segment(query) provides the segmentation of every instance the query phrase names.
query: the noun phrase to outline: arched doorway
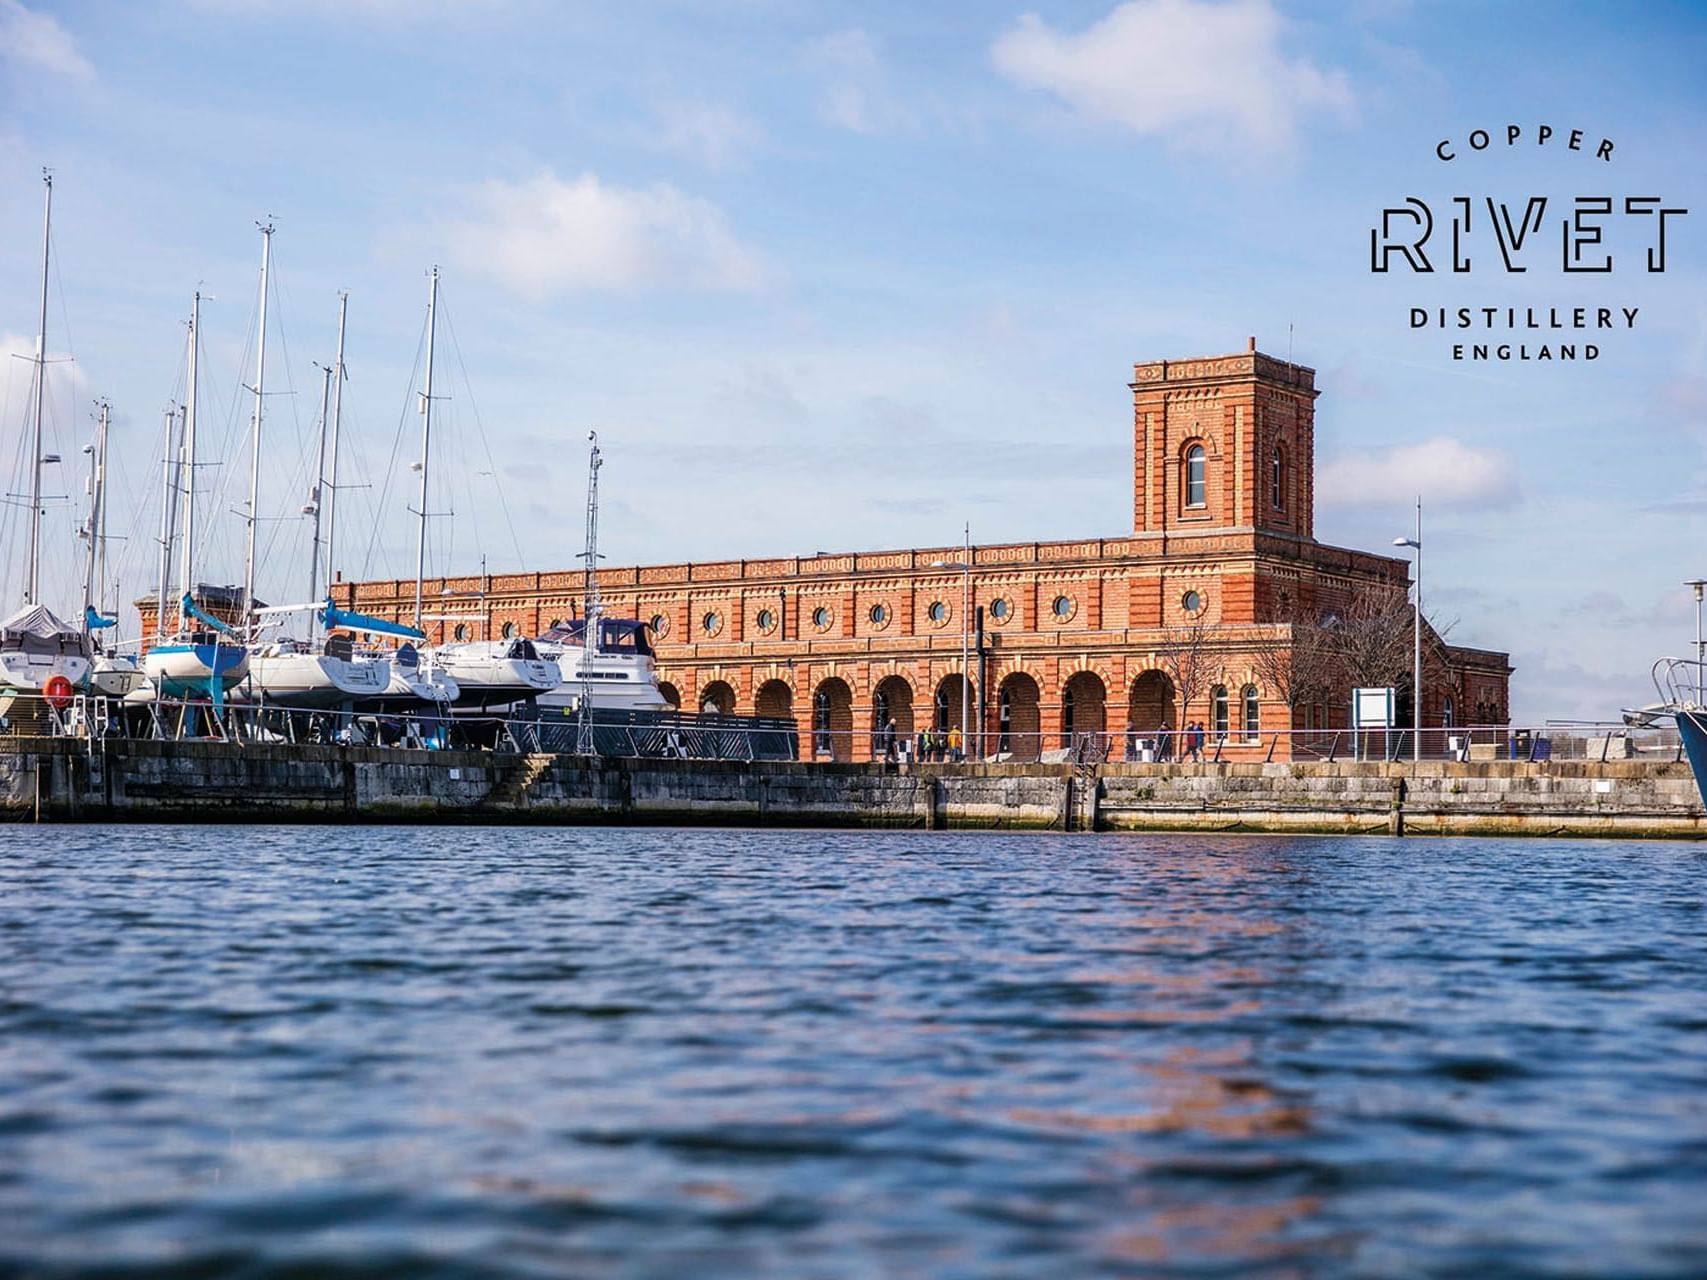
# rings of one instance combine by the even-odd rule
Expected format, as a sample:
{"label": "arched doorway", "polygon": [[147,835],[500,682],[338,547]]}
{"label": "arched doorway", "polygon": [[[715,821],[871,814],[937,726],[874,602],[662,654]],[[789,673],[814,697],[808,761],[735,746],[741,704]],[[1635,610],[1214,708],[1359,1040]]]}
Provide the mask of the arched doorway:
{"label": "arched doorway", "polygon": [[873,755],[881,757],[885,748],[879,737],[889,719],[894,719],[896,740],[901,743],[910,740],[914,731],[913,689],[903,677],[892,675],[882,680],[873,692],[872,715]]}
{"label": "arched doorway", "polygon": [[1166,758],[1174,744],[1160,740],[1162,730],[1176,731],[1180,728],[1172,681],[1165,673],[1153,669],[1142,672],[1133,683],[1130,691],[1126,743],[1126,759],[1137,759],[1139,751],[1138,743],[1141,739],[1153,742],[1159,758]]}
{"label": "arched doorway", "polygon": [[733,688],[725,681],[713,681],[703,687],[699,695],[699,706],[701,713],[727,715],[733,715],[736,701]]}
{"label": "arched doorway", "polygon": [[660,693],[671,706],[679,711],[681,704],[681,696],[679,690],[672,682],[660,682],[658,687]]}
{"label": "arched doorway", "polygon": [[1095,735],[1098,746],[1106,726],[1105,702],[1106,690],[1102,681],[1094,672],[1082,671],[1072,675],[1063,690],[1062,747],[1076,747],[1082,735]]}
{"label": "arched doorway", "polygon": [[813,696],[812,748],[815,758],[843,762],[851,760],[853,725],[851,688],[841,678],[832,677],[820,682]]}
{"label": "arched doorway", "polygon": [[755,714],[763,717],[788,718],[792,717],[792,691],[786,682],[779,679],[771,679],[760,686],[755,698]]}
{"label": "arched doorway", "polygon": [[957,673],[943,678],[937,685],[933,701],[933,727],[942,732],[962,726],[962,708],[964,699],[966,707],[965,723],[968,733],[975,727],[975,693],[970,682]]}
{"label": "arched doorway", "polygon": [[1040,756],[1039,730],[1040,725],[1039,708],[1040,694],[1036,682],[1024,672],[1015,672],[1002,681],[998,694],[998,751],[1010,754],[1015,760],[1034,761]]}

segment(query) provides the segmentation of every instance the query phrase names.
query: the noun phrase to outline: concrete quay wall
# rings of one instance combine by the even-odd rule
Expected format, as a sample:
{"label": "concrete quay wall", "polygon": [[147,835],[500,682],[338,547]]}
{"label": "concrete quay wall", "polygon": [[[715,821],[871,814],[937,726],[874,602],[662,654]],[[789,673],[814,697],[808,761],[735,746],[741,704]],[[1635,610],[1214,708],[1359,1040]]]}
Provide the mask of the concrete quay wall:
{"label": "concrete quay wall", "polygon": [[911,766],[588,759],[566,756],[190,742],[108,742],[0,739],[0,804],[13,819],[120,821],[585,822],[806,826],[1001,827],[1065,830],[1339,832],[1707,837],[1707,815],[1687,764],[1643,761],[1475,762],[1170,765],[1015,765]]}

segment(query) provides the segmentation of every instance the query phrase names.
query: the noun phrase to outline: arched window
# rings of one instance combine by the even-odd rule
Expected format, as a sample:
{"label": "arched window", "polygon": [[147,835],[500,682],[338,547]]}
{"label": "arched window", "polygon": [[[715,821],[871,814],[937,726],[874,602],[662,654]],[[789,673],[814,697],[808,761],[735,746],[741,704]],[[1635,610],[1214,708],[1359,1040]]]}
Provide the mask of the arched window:
{"label": "arched window", "polygon": [[1454,703],[1452,697],[1449,695],[1443,698],[1442,711],[1442,721],[1443,727],[1450,728],[1454,726]]}
{"label": "arched window", "polygon": [[1286,471],[1283,447],[1278,442],[1274,447],[1271,460],[1271,500],[1273,508],[1278,511],[1285,509],[1285,491]]}
{"label": "arched window", "polygon": [[1228,690],[1222,685],[1215,685],[1211,691],[1213,731],[1218,738],[1225,738],[1229,732],[1230,722],[1230,710]]}
{"label": "arched window", "polygon": [[1244,737],[1249,742],[1257,742],[1260,737],[1260,704],[1256,686],[1248,684],[1243,688],[1241,696]]}
{"label": "arched window", "polygon": [[1074,692],[1070,684],[1063,690],[1062,705],[1062,744],[1064,748],[1072,746],[1074,726]]}
{"label": "arched window", "polygon": [[946,732],[950,727],[950,701],[946,686],[939,686],[934,698],[935,710],[935,729],[940,732]]}
{"label": "arched window", "polygon": [[1185,454],[1185,502],[1188,507],[1199,507],[1206,505],[1206,453],[1203,445],[1193,445]]}
{"label": "arched window", "polygon": [[1009,689],[1005,683],[999,691],[998,704],[998,753],[1006,753],[1011,751],[1011,729],[1012,703]]}

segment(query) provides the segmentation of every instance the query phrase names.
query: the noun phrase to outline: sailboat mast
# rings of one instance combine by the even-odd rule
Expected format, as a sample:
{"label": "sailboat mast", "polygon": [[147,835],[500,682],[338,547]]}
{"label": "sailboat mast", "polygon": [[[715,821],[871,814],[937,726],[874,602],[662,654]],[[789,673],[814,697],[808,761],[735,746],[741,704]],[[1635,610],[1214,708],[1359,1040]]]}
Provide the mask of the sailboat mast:
{"label": "sailboat mast", "polygon": [[337,350],[333,373],[334,384],[329,468],[323,484],[323,497],[321,503],[325,512],[325,568],[328,591],[335,575],[335,526],[342,386],[346,376],[344,361],[345,329],[348,295],[345,290],[339,293],[339,312]]}
{"label": "sailboat mast", "polygon": [[28,568],[25,605],[38,604],[40,569],[40,530],[41,526],[45,373],[45,332],[47,320],[51,231],[52,174],[44,168],[44,223],[39,317],[35,360],[36,366],[34,416],[32,435],[32,477]]}
{"label": "sailboat mast", "polygon": [[81,532],[87,543],[83,589],[83,607],[82,620],[86,630],[90,612],[97,600],[95,583],[101,515],[105,441],[109,410],[107,402],[101,400],[96,441],[85,449],[91,455],[87,488],[89,500],[88,516]]}
{"label": "sailboat mast", "polygon": [[108,436],[110,421],[110,406],[103,399],[96,446],[97,452],[96,486],[100,496],[96,504],[97,514],[93,526],[93,536],[97,543],[97,551],[94,589],[95,607],[98,613],[104,614],[104,604],[107,594],[107,517],[108,505],[106,489],[107,482]]}
{"label": "sailboat mast", "polygon": [[319,420],[317,460],[310,504],[312,515],[312,536],[308,601],[317,601],[319,597],[319,574],[321,555],[321,536],[322,518],[321,505],[324,481],[330,383],[334,371],[330,368],[322,368],[323,386]]}
{"label": "sailboat mast", "polygon": [[162,484],[160,546],[157,589],[156,639],[164,633],[164,622],[170,586],[171,555],[174,539],[176,505],[173,497],[175,484],[181,471],[181,409],[176,406],[168,406],[165,415],[165,444],[162,462]]}
{"label": "sailboat mast", "polygon": [[258,522],[258,506],[269,283],[270,243],[274,228],[271,223],[256,223],[263,236],[263,249],[260,279],[260,299],[255,382],[253,389],[254,402],[251,435],[251,468],[248,510],[243,613],[246,622],[252,622],[254,611],[255,560]]}
{"label": "sailboat mast", "polygon": [[417,574],[414,607],[414,626],[421,630],[423,608],[423,589],[428,513],[428,478],[430,453],[436,302],[439,276],[438,267],[432,268],[429,298],[425,382],[421,405],[423,423],[418,518]]}
{"label": "sailboat mast", "polygon": [[199,289],[194,296],[190,329],[190,346],[187,381],[188,387],[180,449],[180,472],[182,497],[180,578],[183,595],[193,595],[194,511],[194,494],[196,483],[196,441],[198,386],[199,311],[200,296]]}

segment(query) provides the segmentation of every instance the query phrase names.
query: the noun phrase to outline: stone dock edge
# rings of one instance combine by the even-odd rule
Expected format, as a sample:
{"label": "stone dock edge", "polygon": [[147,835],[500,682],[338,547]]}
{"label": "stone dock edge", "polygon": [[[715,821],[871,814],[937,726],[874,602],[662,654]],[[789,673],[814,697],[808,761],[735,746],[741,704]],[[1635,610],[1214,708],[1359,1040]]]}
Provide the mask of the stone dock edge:
{"label": "stone dock edge", "polygon": [[1707,835],[1707,815],[1688,764],[1669,761],[1398,762],[1080,765],[1029,764],[896,765],[609,759],[556,755],[207,742],[152,742],[14,738],[0,741],[0,807],[13,821],[635,824],[1106,831],[1578,836],[1699,839]]}

